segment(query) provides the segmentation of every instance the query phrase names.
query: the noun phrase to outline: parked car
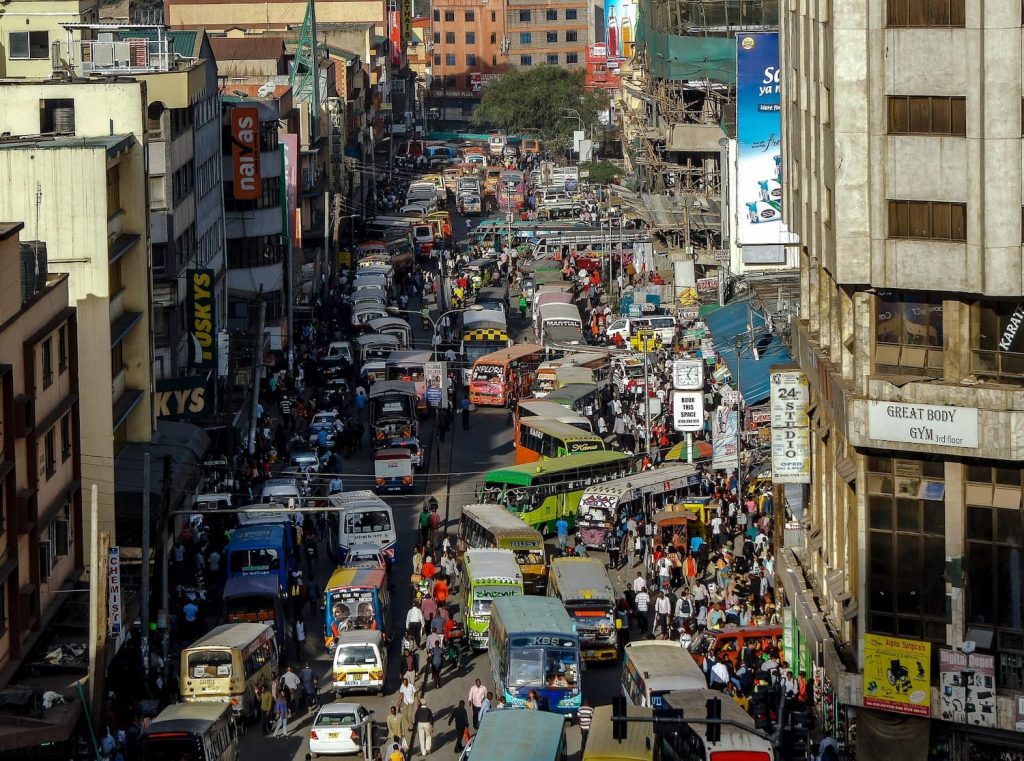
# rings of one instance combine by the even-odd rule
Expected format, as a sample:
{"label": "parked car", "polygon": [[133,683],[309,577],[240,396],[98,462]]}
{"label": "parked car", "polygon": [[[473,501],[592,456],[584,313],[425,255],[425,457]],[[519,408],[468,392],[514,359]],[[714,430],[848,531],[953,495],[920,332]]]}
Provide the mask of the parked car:
{"label": "parked car", "polygon": [[310,727],[309,734],[309,749],[311,757],[315,759],[327,755],[351,755],[363,753],[363,733],[370,728],[372,712],[359,703],[333,702],[324,706],[319,710]]}
{"label": "parked car", "polygon": [[318,442],[321,429],[326,433],[327,439],[327,446],[332,446],[335,442],[335,430],[334,425],[335,421],[338,416],[336,412],[332,411],[323,411],[315,414],[308,428],[310,445],[315,447]]}

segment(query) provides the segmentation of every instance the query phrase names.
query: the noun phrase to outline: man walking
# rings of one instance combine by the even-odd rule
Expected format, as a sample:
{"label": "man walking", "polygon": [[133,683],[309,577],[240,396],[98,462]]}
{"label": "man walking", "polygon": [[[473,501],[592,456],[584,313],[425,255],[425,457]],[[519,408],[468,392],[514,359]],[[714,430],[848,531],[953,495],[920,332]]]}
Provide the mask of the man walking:
{"label": "man walking", "polygon": [[427,705],[425,697],[420,699],[418,708],[415,714],[415,722],[417,738],[419,745],[420,753],[424,756],[431,754],[432,742],[432,737],[434,718],[432,712]]}
{"label": "man walking", "polygon": [[568,524],[564,517],[560,517],[556,522],[557,537],[560,551],[560,554],[564,554],[567,544],[567,540]]}
{"label": "man walking", "polygon": [[482,684],[481,679],[477,678],[474,684],[470,689],[468,695],[468,700],[472,709],[474,730],[479,729],[480,712],[481,706],[487,695],[487,690]]}
{"label": "man walking", "polygon": [[424,621],[422,610],[415,602],[407,613],[406,622],[406,628],[412,636],[418,649],[420,647],[421,637]]}
{"label": "man walking", "polygon": [[669,619],[672,609],[671,603],[664,591],[659,591],[655,603],[656,623],[652,630],[652,633],[660,628],[663,639],[669,639]]}
{"label": "man walking", "polygon": [[397,706],[392,705],[387,720],[388,737],[404,746],[408,741],[410,731],[408,724],[404,716],[398,712]]}
{"label": "man walking", "polygon": [[460,699],[456,708],[454,708],[448,719],[448,726],[451,727],[454,723],[456,735],[455,747],[454,749],[456,753],[460,753],[463,748],[463,742],[468,729],[469,721],[466,706],[466,701]]}
{"label": "man walking", "polygon": [[650,605],[650,598],[645,585],[635,594],[634,601],[634,605],[638,613],[637,618],[638,629],[640,635],[646,636],[649,630],[648,612]]}
{"label": "man walking", "polygon": [[581,753],[585,750],[588,736],[592,721],[594,711],[589,699],[584,699],[582,704],[578,711],[578,722],[581,733]]}
{"label": "man walking", "polygon": [[460,403],[460,407],[463,430],[469,430],[469,418],[470,410],[468,397],[463,397]]}

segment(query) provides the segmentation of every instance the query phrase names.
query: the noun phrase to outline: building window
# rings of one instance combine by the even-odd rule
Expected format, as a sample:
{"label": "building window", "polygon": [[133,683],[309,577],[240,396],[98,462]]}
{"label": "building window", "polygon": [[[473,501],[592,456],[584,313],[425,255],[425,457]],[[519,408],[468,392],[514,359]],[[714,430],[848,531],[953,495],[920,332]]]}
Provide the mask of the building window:
{"label": "building window", "polygon": [[1024,382],[1024,301],[987,301],[977,302],[972,306],[971,371],[980,379],[1018,385]]}
{"label": "building window", "polygon": [[491,11],[490,17],[492,23],[496,23],[496,13],[495,11]]}
{"label": "building window", "polygon": [[495,43],[496,45],[496,33],[492,32],[490,35],[490,44],[494,45]]}
{"label": "building window", "polygon": [[492,66],[496,66],[496,54],[492,54]]}
{"label": "building window", "polygon": [[7,633],[8,627],[7,593],[5,584],[0,583],[0,637]]}
{"label": "building window", "polygon": [[46,582],[52,573],[53,567],[53,560],[52,545],[49,540],[44,540],[39,542],[38,548],[39,552],[39,572],[40,582]]}
{"label": "building window", "polygon": [[520,55],[520,66],[532,66],[532,55]]}
{"label": "building window", "polygon": [[469,31],[471,32],[466,32],[465,36],[466,44],[469,45],[473,45],[476,43],[475,36],[475,32]]}
{"label": "building window", "polygon": [[565,35],[565,42],[578,42],[578,31],[567,31]]}
{"label": "building window", "polygon": [[942,461],[904,460],[882,457],[868,457],[869,567],[869,610],[868,631],[945,643],[945,550],[944,467]]}
{"label": "building window", "polygon": [[529,23],[531,20],[531,10],[520,10],[518,14],[520,23]]}
{"label": "building window", "polygon": [[892,27],[965,27],[965,0],[887,0],[887,26]]}
{"label": "building window", "polygon": [[876,304],[875,355],[876,372],[884,374],[903,374],[920,375],[941,373],[943,365],[943,304],[941,298],[933,294],[916,292],[904,293],[883,290],[878,292]]}
{"label": "building window", "polygon": [[438,9],[434,9],[433,12],[433,21],[438,22],[440,22],[441,18],[440,17],[440,10]]}
{"label": "building window", "polygon": [[949,202],[888,200],[889,238],[902,238],[932,240],[966,241],[966,204]]}
{"label": "building window", "polygon": [[529,32],[520,32],[519,37],[520,44],[524,45],[528,45],[532,44],[532,34]]}
{"label": "building window", "polygon": [[578,64],[578,53],[566,53],[566,64]]}
{"label": "building window", "polygon": [[545,13],[545,17],[547,21],[558,21],[558,13],[556,9],[548,9]]}
{"label": "building window", "polygon": [[967,626],[981,628],[994,634],[991,646],[984,649],[996,651],[999,662],[996,668],[998,687],[1019,690],[1024,689],[1024,597],[1021,593],[1019,581],[1024,573],[1024,516],[1021,509],[1021,493],[1022,473],[1019,463],[1008,463],[1006,468],[994,468],[987,465],[967,465],[965,490],[967,554],[966,563],[967,611]]}
{"label": "building window", "polygon": [[10,32],[9,37],[9,44],[8,49],[10,59],[48,59],[50,55],[50,49],[47,31],[26,31],[22,32]]}
{"label": "building window", "polygon": [[48,480],[55,474],[56,460],[56,443],[55,441],[56,429],[51,427],[46,433],[44,437],[45,467],[46,479]]}
{"label": "building window", "polygon": [[69,556],[73,544],[73,539],[72,526],[70,518],[71,511],[69,506],[65,506],[54,521],[48,534],[53,538],[55,552],[57,556]]}
{"label": "building window", "polygon": [[450,67],[456,65],[456,54],[446,54],[445,59],[445,64]]}
{"label": "building window", "polygon": [[455,11],[445,11],[444,18],[445,22],[455,22]]}
{"label": "building window", "polygon": [[466,59],[466,65],[469,67],[475,67],[477,64],[477,58],[475,54],[467,54]]}
{"label": "building window", "polygon": [[435,45],[439,45],[441,41],[440,32],[434,32],[433,35],[433,42]]}
{"label": "building window", "polygon": [[554,31],[547,31],[546,34],[546,42],[550,44],[558,42],[558,33]]}
{"label": "building window", "polygon": [[58,371],[62,373],[68,368],[67,325],[59,327],[58,334]]}
{"label": "building window", "polygon": [[441,55],[439,54],[434,54],[433,59],[434,65],[437,66],[441,66]]}
{"label": "building window", "polygon": [[547,65],[558,65],[559,61],[559,57],[558,54],[547,54],[546,61]]}
{"label": "building window", "polygon": [[467,10],[465,13],[465,22],[475,22],[475,12],[471,10]]}
{"label": "building window", "polygon": [[61,439],[61,463],[65,462],[71,457],[72,449],[72,441],[71,414],[69,413],[61,417],[60,423]]}
{"label": "building window", "polygon": [[895,135],[943,135],[966,136],[966,99],[962,97],[918,96],[889,96],[887,100],[888,110],[888,133]]}
{"label": "building window", "polygon": [[454,45],[456,40],[455,39],[455,32],[445,32],[445,43],[450,45]]}
{"label": "building window", "polygon": [[568,21],[577,20],[578,14],[577,9],[565,9],[565,19]]}
{"label": "building window", "polygon": [[52,338],[47,338],[42,342],[41,353],[41,364],[43,389],[47,388],[53,383],[52,346],[53,343]]}

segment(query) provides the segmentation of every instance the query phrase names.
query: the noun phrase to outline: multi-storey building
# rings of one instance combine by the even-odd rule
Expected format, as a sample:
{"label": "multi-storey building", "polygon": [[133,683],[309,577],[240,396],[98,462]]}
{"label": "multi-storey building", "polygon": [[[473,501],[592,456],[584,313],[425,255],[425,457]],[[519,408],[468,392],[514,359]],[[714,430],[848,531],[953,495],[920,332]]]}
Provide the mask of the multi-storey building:
{"label": "multi-storey building", "polygon": [[435,95],[450,98],[466,98],[479,97],[482,82],[504,69],[506,62],[502,54],[505,37],[504,16],[500,6],[479,0],[439,0],[432,4],[432,25],[428,33],[426,48]]}
{"label": "multi-storey building", "polygon": [[[0,223],[0,452],[0,689],[5,686],[68,595],[61,593],[83,567],[83,542],[80,481],[82,475],[79,442],[79,375],[76,308],[69,306],[69,276],[47,274],[47,245],[39,240],[18,242],[23,223]],[[14,738],[6,738],[5,749],[13,748]]]}
{"label": "multi-storey building", "polygon": [[[807,665],[819,668],[831,712],[855,720],[857,749],[882,749],[871,758],[927,758],[929,745],[943,744],[952,759],[996,757],[998,751],[1021,750],[1019,694],[1024,688],[1024,339],[1024,251],[1022,247],[1022,8],[1017,2],[872,0],[859,3],[786,3],[781,6],[783,107],[784,214],[800,240],[801,318],[793,327],[794,353],[810,381],[812,474],[804,539],[782,552],[778,566]],[[854,723],[825,729],[847,735]],[[906,689],[891,697],[890,682]]]}
{"label": "multi-storey building", "polygon": [[[220,32],[234,28],[249,30],[282,30],[301,27],[304,19],[307,3],[290,0],[272,0],[257,8],[250,3],[239,0],[228,2],[209,3],[204,0],[167,0],[164,5],[166,23],[173,28],[204,28],[211,32]],[[378,0],[319,0],[316,5],[317,23],[329,23],[373,22],[381,34],[386,34],[386,4]]]}
{"label": "multi-storey building", "polygon": [[594,36],[596,12],[592,0],[507,0],[504,7],[507,62],[512,67],[523,67],[543,64],[574,69],[584,69],[588,45],[595,42]]}

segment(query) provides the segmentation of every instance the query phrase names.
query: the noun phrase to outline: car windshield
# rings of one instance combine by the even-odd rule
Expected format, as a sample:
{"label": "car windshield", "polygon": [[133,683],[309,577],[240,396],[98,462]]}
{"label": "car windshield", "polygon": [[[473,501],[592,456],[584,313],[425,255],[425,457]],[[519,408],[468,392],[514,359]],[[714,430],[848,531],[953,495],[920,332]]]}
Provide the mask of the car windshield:
{"label": "car windshield", "polygon": [[538,549],[536,550],[515,550],[514,553],[516,560],[519,565],[543,565],[545,561],[543,551]]}
{"label": "car windshield", "polygon": [[278,551],[273,548],[260,548],[256,549],[242,549],[232,551],[230,558],[230,568],[233,573],[248,574],[255,574],[278,571],[280,564]]}
{"label": "car windshield", "polygon": [[369,645],[347,645],[339,648],[335,656],[335,666],[346,666],[368,664],[376,664],[376,654],[373,647]]}
{"label": "car windshield", "polygon": [[232,663],[231,652],[226,650],[202,650],[188,654],[188,673],[193,678],[207,678],[230,677],[232,673]]}

